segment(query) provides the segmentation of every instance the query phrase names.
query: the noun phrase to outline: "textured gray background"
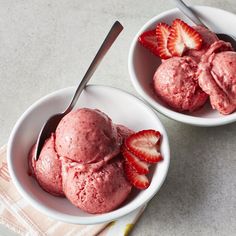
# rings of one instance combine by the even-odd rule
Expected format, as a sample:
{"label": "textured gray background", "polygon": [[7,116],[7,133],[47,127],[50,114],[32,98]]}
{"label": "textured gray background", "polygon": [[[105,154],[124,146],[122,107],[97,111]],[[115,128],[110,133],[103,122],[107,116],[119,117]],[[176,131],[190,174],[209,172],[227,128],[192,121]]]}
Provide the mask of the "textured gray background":
{"label": "textured gray background", "polygon": [[[132,39],[141,26],[152,17],[175,6],[171,0],[151,0],[147,1],[127,0],[101,0],[97,1],[67,0],[50,1],[26,0],[0,0],[0,128],[0,145],[6,143],[10,132],[16,120],[28,106],[43,96],[57,89],[78,84],[109,28],[116,19],[120,20],[125,27],[125,29],[96,72],[91,83],[111,85],[128,91],[137,95],[132,86],[128,75],[127,62],[128,51]],[[228,235],[236,235],[236,137],[236,123],[217,128],[201,128],[188,126],[168,119],[158,114],[165,126],[169,135],[171,148],[171,165],[167,179],[161,190],[151,202],[133,231],[131,235]],[[195,0],[187,2],[193,4],[215,6],[236,13],[236,4],[235,0],[222,1],[218,0]],[[0,225],[0,235],[16,235],[11,233]]]}

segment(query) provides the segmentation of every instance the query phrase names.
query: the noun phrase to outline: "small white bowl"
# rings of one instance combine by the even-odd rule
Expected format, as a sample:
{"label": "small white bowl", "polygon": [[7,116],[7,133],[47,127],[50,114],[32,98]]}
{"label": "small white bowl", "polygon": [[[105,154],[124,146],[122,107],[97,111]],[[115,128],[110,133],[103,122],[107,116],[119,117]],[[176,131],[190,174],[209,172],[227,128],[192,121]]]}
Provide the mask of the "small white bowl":
{"label": "small white bowl", "polygon": [[147,202],[156,194],[165,180],[168,170],[170,159],[168,138],[165,129],[156,115],[150,108],[137,98],[123,91],[110,87],[94,85],[90,85],[84,90],[79,99],[77,106],[82,107],[96,108],[101,110],[111,117],[114,123],[122,124],[136,131],[144,129],[155,129],[160,131],[163,136],[162,140],[161,149],[164,159],[163,161],[152,167],[150,176],[151,184],[145,191],[133,191],[125,203],[117,209],[107,213],[94,215],[86,213],[72,205],[66,198],[55,197],[41,189],[35,180],[27,174],[28,167],[27,162],[27,156],[31,146],[35,143],[40,130],[44,122],[53,114],[63,111],[69,102],[75,90],[74,88],[68,88],[54,92],[36,102],[24,112],[15,125],[10,136],[8,144],[7,157],[9,171],[12,179],[18,191],[30,204],[43,213],[55,219],[69,223],[82,224],[91,224],[107,222],[123,216],[133,211]]}
{"label": "small white bowl", "polygon": [[[159,58],[155,56],[138,43],[138,38],[141,33],[150,29],[154,29],[159,22],[165,22],[169,24],[175,19],[179,18],[192,25],[194,24],[186,18],[178,9],[173,9],[168,11],[167,11],[160,14],[150,20],[142,27],[134,38],[129,51],[128,62],[128,67],[131,80],[136,90],[142,97],[145,100],[155,109],[168,117],[181,122],[193,125],[202,126],[215,126],[222,125],[236,121],[236,112],[226,116],[221,115],[218,111],[212,109],[209,103],[205,105],[202,109],[192,113],[182,113],[174,111],[156,96],[151,85],[153,76],[157,68],[161,62]],[[204,22],[215,32],[222,32],[236,36],[236,16],[232,13],[216,8],[204,6],[195,6],[193,8]]]}

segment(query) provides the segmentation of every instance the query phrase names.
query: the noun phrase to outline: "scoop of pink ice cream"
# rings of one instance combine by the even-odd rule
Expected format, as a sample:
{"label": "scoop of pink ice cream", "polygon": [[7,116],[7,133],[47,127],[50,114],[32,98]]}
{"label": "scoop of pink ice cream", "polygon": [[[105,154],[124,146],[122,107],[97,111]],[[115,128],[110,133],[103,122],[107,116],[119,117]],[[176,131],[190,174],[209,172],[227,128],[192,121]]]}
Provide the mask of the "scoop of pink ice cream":
{"label": "scoop of pink ice cream", "polygon": [[[61,156],[60,159],[61,159],[63,164],[62,165],[62,173],[67,173],[66,169],[76,165],[76,168],[79,169],[84,172],[87,171],[96,171],[98,170],[108,163],[111,159],[102,159],[96,162],[90,163],[78,163],[74,161],[69,158]],[[121,125],[115,125],[119,136],[123,144],[124,139],[125,139],[129,136],[135,132],[125,126]],[[116,158],[116,157],[117,156],[113,157]]]}
{"label": "scoop of pink ice cream", "polygon": [[153,79],[154,83],[154,89],[157,95],[165,102],[174,109],[178,111],[193,111],[198,109],[204,105],[208,97],[206,93],[202,91],[198,84],[198,79],[196,75],[197,69],[198,67],[195,61],[189,57],[174,57],[164,61],[162,63],[158,68],[154,75]]}
{"label": "scoop of pink ice cream", "polygon": [[199,66],[198,75],[199,73],[199,84],[204,91],[209,95],[211,104],[213,108],[218,110],[222,114],[226,115],[231,113],[236,110],[236,52],[232,51],[233,50],[230,44],[223,41],[218,41],[213,44],[202,58],[202,60]]}
{"label": "scoop of pink ice cream", "polygon": [[59,155],[69,158],[80,163],[90,163],[99,161],[102,159],[106,159],[108,160],[115,156],[119,153],[120,146],[122,141],[119,136],[116,128],[113,124],[111,119],[105,114],[99,110],[95,109],[82,108],[71,112],[64,117],[59,124],[56,130],[56,149]]}
{"label": "scoop of pink ice cream", "polygon": [[61,163],[55,150],[55,142],[54,135],[51,135],[51,137],[45,141],[45,143],[40,154],[39,159],[35,162],[34,156],[35,144],[32,148],[29,155],[29,167],[32,173],[36,178],[40,186],[46,191],[53,195],[58,196],[64,196],[64,194],[62,188],[61,166]]}
{"label": "scoop of pink ice cream", "polygon": [[128,196],[132,188],[130,184],[125,177],[122,158],[116,157],[97,171],[82,171],[78,163],[63,164],[63,186],[66,197],[76,206],[85,211],[89,213],[104,213],[113,210],[119,206]]}
{"label": "scoop of pink ice cream", "polygon": [[196,50],[192,49],[188,50],[183,54],[187,56],[188,56],[195,60],[196,62],[200,62],[202,55],[206,54],[205,53],[211,45],[212,44],[217,41],[219,40],[215,33],[206,28],[202,26],[193,26],[193,27],[202,37],[203,43],[202,41],[202,46],[200,50]]}

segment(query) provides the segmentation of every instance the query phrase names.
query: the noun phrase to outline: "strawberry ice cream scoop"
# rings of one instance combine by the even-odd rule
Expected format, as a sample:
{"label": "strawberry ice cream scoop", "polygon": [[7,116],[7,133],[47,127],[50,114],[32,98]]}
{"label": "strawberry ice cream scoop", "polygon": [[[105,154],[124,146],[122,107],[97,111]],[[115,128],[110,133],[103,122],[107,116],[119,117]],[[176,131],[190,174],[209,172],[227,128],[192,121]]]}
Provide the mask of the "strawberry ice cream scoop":
{"label": "strawberry ice cream scoop", "polygon": [[218,110],[222,114],[226,115],[231,113],[236,110],[236,52],[232,51],[233,50],[230,44],[223,41],[218,41],[213,44],[202,58],[202,60],[199,66],[198,75],[199,73],[199,84],[204,91],[209,95],[211,104],[213,108]]}
{"label": "strawberry ice cream scoop", "polygon": [[41,152],[38,160],[36,162],[34,158],[35,144],[32,148],[29,155],[29,166],[30,170],[32,173],[31,174],[35,176],[40,186],[46,191],[53,195],[58,196],[64,196],[64,194],[62,188],[61,164],[61,163],[55,150],[55,141],[53,133],[50,138],[46,140]]}
{"label": "strawberry ice cream scoop", "polygon": [[200,49],[198,50],[194,49],[190,49],[185,52],[184,55],[188,56],[195,60],[196,62],[200,62],[202,55],[204,55],[210,46],[215,42],[219,40],[215,33],[206,28],[202,26],[192,26],[192,28],[193,28],[201,35],[202,39],[202,45]]}
{"label": "strawberry ice cream scoop", "polygon": [[120,146],[122,141],[120,137],[117,132],[116,126],[112,122],[112,121],[107,115],[100,111],[95,109],[82,108],[71,112],[64,117],[59,124],[56,130],[56,148],[58,155],[66,157],[70,159],[84,164],[88,163],[97,162],[103,159],[108,160],[112,158],[118,154]]}
{"label": "strawberry ice cream scoop", "polygon": [[119,206],[128,196],[131,190],[131,186],[125,177],[123,165],[123,161],[120,157],[116,157],[107,164],[100,169],[96,171],[82,171],[78,163],[73,163],[66,167],[66,163],[63,167],[63,186],[66,197],[76,206],[85,211],[89,213],[104,213],[113,210]]}
{"label": "strawberry ice cream scoop", "polygon": [[208,97],[206,93],[202,91],[198,84],[198,79],[196,75],[197,69],[198,67],[195,61],[189,57],[183,56],[185,57],[174,57],[164,61],[162,63],[158,68],[154,75],[153,79],[154,83],[154,89],[157,95],[158,96],[171,107],[178,111],[193,111],[198,109],[204,105]]}

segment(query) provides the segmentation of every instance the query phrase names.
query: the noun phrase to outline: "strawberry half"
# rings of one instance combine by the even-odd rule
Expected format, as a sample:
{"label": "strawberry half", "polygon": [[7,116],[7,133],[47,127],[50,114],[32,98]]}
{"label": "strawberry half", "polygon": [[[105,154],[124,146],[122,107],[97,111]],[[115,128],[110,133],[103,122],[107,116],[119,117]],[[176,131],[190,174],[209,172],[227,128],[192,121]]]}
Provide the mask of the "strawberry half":
{"label": "strawberry half", "polygon": [[122,153],[126,161],[140,174],[147,174],[149,171],[149,163],[142,161],[132,153],[128,150],[126,149],[124,145],[123,146],[121,150]]}
{"label": "strawberry half", "polygon": [[168,58],[172,57],[172,56],[170,52],[167,47],[167,43],[168,37],[169,36],[171,31],[171,27],[168,24],[164,23],[159,23],[156,28],[156,33],[158,46],[157,51],[158,49],[158,53],[160,57],[160,58],[164,59],[168,59]]}
{"label": "strawberry half", "polygon": [[151,31],[147,31],[143,33],[139,36],[138,40],[142,45],[148,49],[153,53],[158,56],[159,56],[157,48],[157,42],[156,31],[154,30],[149,30]]}
{"label": "strawberry half", "polygon": [[130,136],[125,140],[125,144],[126,148],[130,151],[136,156],[142,160],[151,163],[155,163],[160,161],[163,159],[159,151],[160,147],[160,140],[161,136],[160,132],[153,130],[144,130],[139,132],[138,132]]}
{"label": "strawberry half", "polygon": [[132,185],[139,189],[144,189],[148,188],[150,184],[148,178],[144,175],[138,174],[138,172],[128,163],[130,162],[125,161],[125,173],[128,180]]}
{"label": "strawberry half", "polygon": [[168,38],[167,46],[172,56],[182,56],[182,55],[186,49],[194,49],[198,50],[201,48],[202,42],[202,38],[200,34],[190,26],[181,20],[177,19],[173,21],[170,34]]}

